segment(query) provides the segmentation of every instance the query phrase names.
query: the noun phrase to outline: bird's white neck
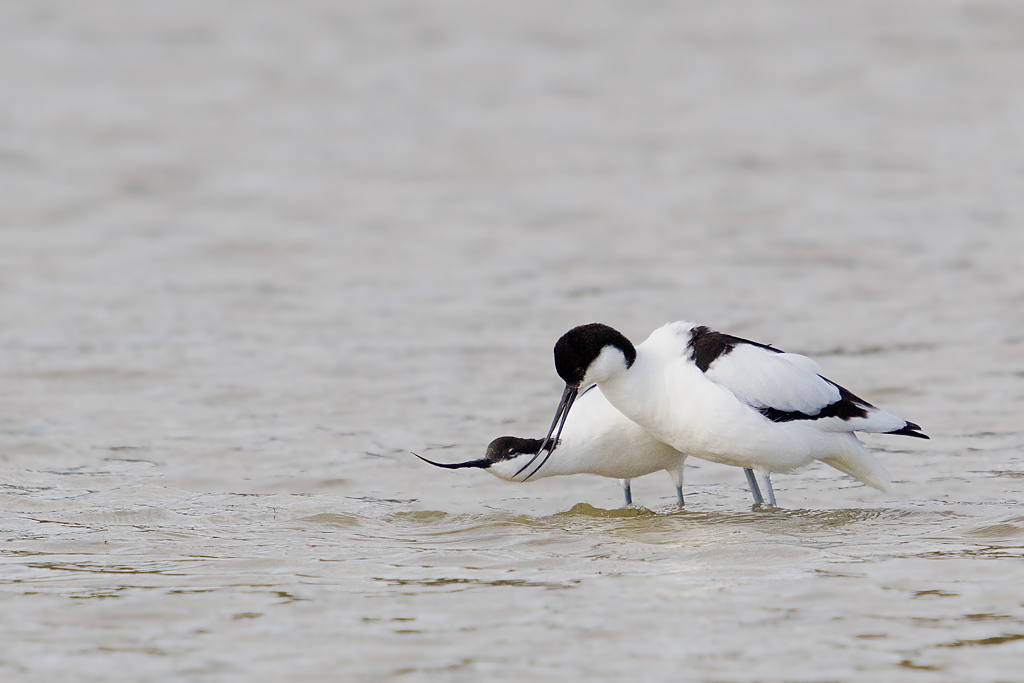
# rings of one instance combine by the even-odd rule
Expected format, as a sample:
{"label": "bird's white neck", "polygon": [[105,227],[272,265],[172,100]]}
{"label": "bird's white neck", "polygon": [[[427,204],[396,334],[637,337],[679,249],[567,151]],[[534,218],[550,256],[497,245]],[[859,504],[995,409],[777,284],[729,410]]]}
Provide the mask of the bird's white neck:
{"label": "bird's white neck", "polygon": [[585,387],[595,383],[600,383],[612,377],[624,374],[629,370],[626,358],[621,349],[610,345],[604,347],[596,358],[590,364],[580,386]]}
{"label": "bird's white neck", "polygon": [[656,396],[660,393],[659,387],[664,380],[659,373],[653,372],[654,368],[647,354],[638,348],[636,360],[629,368],[625,367],[624,358],[620,369],[607,374],[604,379],[598,381],[598,385],[610,403],[620,412],[634,422],[641,424],[647,421],[645,417],[650,413],[649,397]]}

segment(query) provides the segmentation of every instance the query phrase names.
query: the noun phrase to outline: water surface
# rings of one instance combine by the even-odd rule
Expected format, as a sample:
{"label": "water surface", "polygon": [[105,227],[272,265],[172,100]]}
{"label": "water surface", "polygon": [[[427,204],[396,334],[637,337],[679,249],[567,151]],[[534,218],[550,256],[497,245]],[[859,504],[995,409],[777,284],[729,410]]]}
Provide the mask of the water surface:
{"label": "water surface", "polygon": [[[0,665],[4,680],[392,680],[1013,681],[1024,653],[1024,466],[1024,277],[1024,92],[1020,10],[1013,2],[817,4],[498,3],[175,3],[174,7],[109,2],[9,2],[2,8],[0,78],[7,95],[0,130],[0,591],[4,612]],[[864,437],[894,477],[893,493],[881,495],[822,465],[775,478],[781,510],[752,510],[741,471],[690,460],[683,511],[664,473],[634,481],[636,509],[621,510],[618,483],[584,475],[513,485],[480,472],[434,470],[408,453],[446,460],[476,458],[496,435],[542,436],[561,390],[550,347],[568,327],[598,319],[636,340],[673,319],[688,319],[818,359],[828,376],[881,407],[920,424],[933,440]]]}

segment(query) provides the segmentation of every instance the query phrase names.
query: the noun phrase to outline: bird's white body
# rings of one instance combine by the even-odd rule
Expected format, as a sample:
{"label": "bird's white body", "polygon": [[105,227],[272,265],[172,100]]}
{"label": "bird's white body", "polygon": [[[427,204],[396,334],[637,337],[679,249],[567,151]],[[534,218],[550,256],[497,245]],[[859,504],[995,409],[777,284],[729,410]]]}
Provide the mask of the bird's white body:
{"label": "bird's white body", "polygon": [[[557,448],[545,464],[530,480],[552,476],[585,473],[625,480],[631,479],[661,470],[667,470],[678,486],[682,486],[682,474],[685,455],[668,445],[655,439],[644,429],[627,418],[612,406],[596,386],[579,396],[561,434]],[[524,464],[534,457],[535,453],[523,453],[511,458],[492,463],[488,469],[494,475],[509,481],[524,481],[530,474],[529,468],[522,470]]]}
{"label": "bird's white body", "polygon": [[819,460],[879,490],[888,491],[890,480],[886,470],[859,442],[853,432],[894,432],[911,424],[863,402],[849,404],[864,416],[792,418],[787,421],[772,421],[763,411],[814,416],[852,396],[820,375],[821,368],[809,358],[750,343],[738,344],[716,355],[708,367],[699,368],[692,346],[696,324],[676,321],[654,331],[646,341],[636,347],[636,358],[630,366],[619,349],[607,345],[587,369],[583,384],[596,382],[611,405],[654,438],[692,456],[715,462],[767,472],[789,472]]}

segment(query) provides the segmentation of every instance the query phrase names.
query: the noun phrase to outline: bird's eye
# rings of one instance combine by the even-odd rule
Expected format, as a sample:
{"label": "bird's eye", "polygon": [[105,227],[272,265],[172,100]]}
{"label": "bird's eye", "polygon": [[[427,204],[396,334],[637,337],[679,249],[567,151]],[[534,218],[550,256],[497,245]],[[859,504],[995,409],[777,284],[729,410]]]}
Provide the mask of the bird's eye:
{"label": "bird's eye", "polygon": [[508,451],[509,456],[515,452],[514,448],[509,448]]}

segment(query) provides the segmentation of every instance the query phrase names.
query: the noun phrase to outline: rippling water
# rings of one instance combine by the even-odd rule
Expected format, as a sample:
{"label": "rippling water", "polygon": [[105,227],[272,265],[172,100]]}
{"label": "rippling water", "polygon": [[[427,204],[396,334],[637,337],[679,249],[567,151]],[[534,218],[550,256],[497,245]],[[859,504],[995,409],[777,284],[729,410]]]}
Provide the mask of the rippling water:
{"label": "rippling water", "polygon": [[[404,680],[997,681],[1018,679],[1024,646],[1024,465],[1024,229],[1024,95],[1021,9],[1013,2],[954,3],[598,3],[225,3],[25,2],[0,8],[0,80],[7,95],[0,126],[0,500],[3,619],[0,670],[5,680]],[[443,460],[477,457],[496,435],[542,436],[560,393],[550,347],[566,328],[599,319],[639,341],[660,323],[685,318],[817,358],[828,376],[889,411],[921,424],[932,441],[865,436],[894,478],[893,494],[881,495],[822,465],[775,479],[781,510],[752,509],[741,471],[689,460],[684,511],[664,473],[634,481],[635,509],[621,509],[618,483],[582,475],[514,485],[480,472],[434,470],[408,452]]]}

